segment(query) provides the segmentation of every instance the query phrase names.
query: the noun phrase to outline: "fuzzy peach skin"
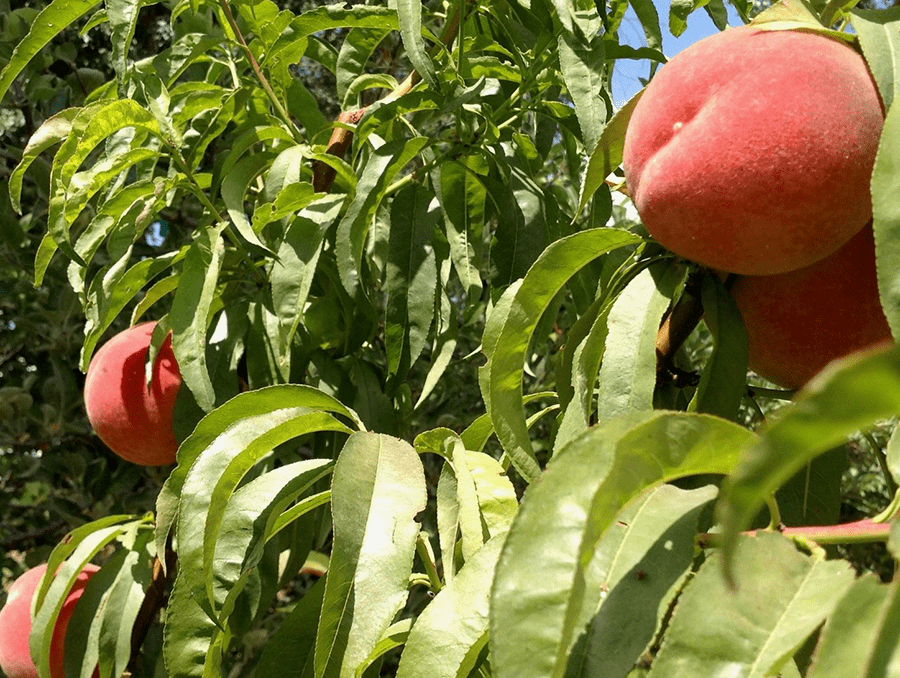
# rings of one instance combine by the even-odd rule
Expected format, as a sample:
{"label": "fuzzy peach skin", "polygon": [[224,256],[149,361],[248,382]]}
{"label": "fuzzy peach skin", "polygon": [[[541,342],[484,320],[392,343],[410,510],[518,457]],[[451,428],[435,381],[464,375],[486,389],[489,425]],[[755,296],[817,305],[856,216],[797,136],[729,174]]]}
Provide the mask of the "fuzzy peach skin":
{"label": "fuzzy peach skin", "polygon": [[880,97],[862,56],[843,42],[810,33],[794,31],[765,31],[746,25],[703,39],[671,59],[651,81],[635,108],[626,133],[623,164],[628,186],[645,227],[660,243],[678,255],[713,268],[739,274],[774,274],[802,268],[836,251],[872,217],[869,182],[884,119]]}
{"label": "fuzzy peach skin", "polygon": [[151,322],[138,325],[118,334],[100,348],[92,358],[85,381],[84,397],[88,418],[96,433],[111,450],[124,459],[137,464],[149,466],[169,465],[175,462],[178,445],[172,425],[173,411],[177,394],[182,381],[172,348],[170,335],[161,346],[152,370],[152,378],[148,390],[145,377],[145,363],[151,336],[155,323]]}
{"label": "fuzzy peach skin", "polygon": [[789,388],[801,387],[831,361],[862,349],[891,340],[890,330],[881,308],[877,285],[874,242],[871,226],[866,226],[843,247],[825,259],[801,270],[770,276],[740,276],[731,287],[731,293],[741,313],[748,335],[750,368],[758,374],[773,382]]}
{"label": "fuzzy peach skin", "polygon": [[[0,611],[0,667],[7,678],[37,678],[38,672],[29,652],[29,637],[32,626],[30,611],[33,596],[46,570],[46,564],[41,564],[27,571],[15,581],[9,591],[7,601]],[[51,640],[50,657],[50,670],[52,678],[64,678],[64,645],[65,635],[76,604],[80,598],[88,581],[99,568],[89,563],[77,577],[64,602],[56,622]]]}

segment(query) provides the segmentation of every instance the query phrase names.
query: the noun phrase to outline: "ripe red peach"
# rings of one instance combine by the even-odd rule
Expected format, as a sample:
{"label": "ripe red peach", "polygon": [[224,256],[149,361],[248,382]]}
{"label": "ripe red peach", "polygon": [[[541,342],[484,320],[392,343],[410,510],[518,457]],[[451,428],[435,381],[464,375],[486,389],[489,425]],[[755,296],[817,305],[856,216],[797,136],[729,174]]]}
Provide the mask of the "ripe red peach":
{"label": "ripe red peach", "polygon": [[636,105],[626,133],[623,164],[630,193],[647,230],[664,246],[682,257],[722,271],[743,274],[774,274],[802,268],[836,251],[867,223],[871,216],[869,182],[884,119],[882,106],[873,80],[861,55],[844,42],[808,32],[775,30],[746,26],[730,29],[695,43],[662,67]]}
{"label": "ripe red peach", "polygon": [[867,226],[835,253],[805,269],[770,276],[741,276],[731,286],[731,293],[741,313],[748,335],[750,368],[772,382],[790,388],[800,387],[833,360],[891,339],[891,333],[880,304],[877,284],[874,241],[871,226]]}
{"label": "ripe red peach", "polygon": [[163,343],[153,365],[151,381],[148,388],[145,375],[145,364],[151,337],[155,324],[151,322],[138,325],[118,334],[100,348],[91,360],[86,377],[84,396],[88,418],[96,433],[111,450],[121,457],[133,463],[150,466],[167,465],[175,462],[178,445],[172,423],[174,405],[182,379],[171,345],[171,334]]}
{"label": "ripe red peach", "polygon": [[[30,610],[34,594],[46,570],[46,563],[26,571],[15,581],[9,591],[6,604],[0,611],[0,668],[8,678],[37,678],[38,673],[29,651],[29,637],[32,626]],[[99,568],[89,563],[77,577],[64,602],[53,630],[50,651],[50,671],[52,678],[64,678],[64,645],[65,635],[76,604],[80,598],[88,581]]]}

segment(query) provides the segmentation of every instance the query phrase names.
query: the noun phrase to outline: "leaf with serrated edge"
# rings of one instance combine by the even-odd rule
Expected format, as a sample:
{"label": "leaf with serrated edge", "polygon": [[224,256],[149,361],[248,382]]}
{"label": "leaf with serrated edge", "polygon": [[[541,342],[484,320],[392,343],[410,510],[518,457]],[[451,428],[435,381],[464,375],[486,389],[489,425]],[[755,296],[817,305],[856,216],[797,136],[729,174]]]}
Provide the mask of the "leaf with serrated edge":
{"label": "leaf with serrated edge", "polygon": [[869,678],[874,676],[897,677],[900,663],[900,649],[897,642],[900,637],[900,587],[896,581],[889,586],[882,584],[871,575],[865,575],[856,582],[838,603],[824,627],[821,639],[807,678]]}
{"label": "leaf with serrated edge", "polygon": [[424,471],[420,460],[414,449],[405,442],[383,435],[356,432],[347,442],[338,457],[332,478],[332,512],[334,524],[334,541],[316,644],[315,662],[317,678],[336,676],[352,676],[358,666],[365,661],[406,600],[416,541],[420,527],[414,517],[425,508],[426,498]]}
{"label": "leaf with serrated edge", "polygon": [[849,563],[842,561],[824,561],[801,554],[789,538],[773,533],[759,533],[754,537],[743,537],[738,545],[735,572],[737,587],[733,589],[722,575],[720,552],[713,553],[681,595],[663,644],[653,664],[648,678],[693,678],[697,676],[736,675],[757,678],[773,675],[785,664],[831,612],[837,602],[852,584],[855,574]]}
{"label": "leaf with serrated edge", "polygon": [[885,109],[890,109],[893,102],[900,94],[900,33],[897,28],[900,24],[900,6],[876,11],[856,9],[850,12],[851,22],[870,70],[879,90]]}
{"label": "leaf with serrated edge", "polygon": [[604,253],[620,247],[640,242],[639,238],[628,232],[609,229],[593,229],[557,240],[546,248],[520,284],[508,288],[487,320],[483,340],[483,349],[489,362],[479,370],[479,381],[487,409],[501,443],[522,476],[530,482],[538,476],[539,470],[528,434],[523,405],[523,379],[525,355],[538,320],[567,281],[589,262]]}
{"label": "leaf with serrated edge", "polygon": [[444,587],[419,616],[407,642],[397,673],[397,678],[415,678],[422,675],[431,678],[452,678],[469,675],[486,640],[488,621],[490,587],[505,535],[500,533],[475,552],[448,585]]}
{"label": "leaf with serrated edge", "polygon": [[741,462],[724,483],[717,512],[723,527],[723,549],[726,554],[725,565],[729,566],[739,532],[747,526],[769,497],[812,459],[827,450],[845,441],[850,435],[879,421],[900,414],[900,346],[886,351],[883,347],[869,350],[833,363],[810,382],[796,398],[794,407],[784,409],[784,413],[742,457]]}
{"label": "leaf with serrated edge", "polygon": [[715,497],[717,490],[713,485],[689,491],[663,485],[642,495],[618,515],[615,522],[601,539],[585,573],[586,593],[580,618],[588,622],[585,632],[577,640],[568,659],[566,677],[625,675],[653,639],[670,603],[694,558],[694,542],[699,514]]}
{"label": "leaf with serrated edge", "polygon": [[[711,416],[661,412],[638,412],[601,423],[577,438],[551,460],[540,481],[527,490],[501,556],[492,592],[491,651],[498,678],[558,677],[564,675],[567,655],[583,617],[586,581],[584,573],[600,539],[623,507],[645,490],[680,477],[709,473],[729,473],[737,460],[739,452],[756,438],[755,434],[735,424]],[[535,568],[540,567],[541,578],[532,577]]]}
{"label": "leaf with serrated edge", "polygon": [[684,274],[684,267],[670,260],[654,264],[640,272],[625,288],[615,301],[609,313],[605,348],[599,375],[598,400],[598,418],[602,420],[637,410],[652,410],[657,370],[656,339],[662,317],[668,307],[676,286]]}

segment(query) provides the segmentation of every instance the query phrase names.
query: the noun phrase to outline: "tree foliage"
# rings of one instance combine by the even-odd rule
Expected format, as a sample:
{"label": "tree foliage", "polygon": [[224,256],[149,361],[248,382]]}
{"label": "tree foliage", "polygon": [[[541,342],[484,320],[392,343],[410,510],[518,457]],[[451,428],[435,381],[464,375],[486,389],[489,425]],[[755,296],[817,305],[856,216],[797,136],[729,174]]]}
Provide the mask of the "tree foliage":
{"label": "tree foliage", "polygon": [[[776,390],[749,373],[741,317],[720,279],[668,253],[648,237],[632,213],[620,167],[625,129],[635,100],[614,111],[611,92],[619,59],[648,59],[651,73],[663,62],[660,18],[650,1],[531,0],[310,4],[228,0],[56,0],[39,8],[0,5],[2,131],[0,231],[3,240],[0,458],[7,575],[49,558],[48,576],[38,595],[30,647],[44,678],[53,623],[67,586],[89,560],[102,564],[77,609],[67,641],[67,675],[208,676],[630,676],[893,676],[899,660],[896,583],[886,583],[900,554],[893,531],[900,466],[892,421],[900,412],[900,348],[871,351],[833,364],[799,394]],[[153,347],[170,334],[184,381],[174,416],[180,447],[174,469],[136,469],[106,453],[83,418],[80,375],[98,346],[115,331],[149,317],[158,320]],[[823,31],[861,47],[888,112],[872,187],[882,304],[895,334],[899,325],[900,185],[898,9],[854,10],[844,3],[783,2],[759,15],[752,2],[733,1],[738,16],[781,30]],[[700,7],[723,29],[726,5],[714,2],[673,2],[667,26],[676,35]],[[646,32],[646,48],[621,44],[618,31],[630,4]],[[854,548],[869,541],[889,546],[875,555]]]}

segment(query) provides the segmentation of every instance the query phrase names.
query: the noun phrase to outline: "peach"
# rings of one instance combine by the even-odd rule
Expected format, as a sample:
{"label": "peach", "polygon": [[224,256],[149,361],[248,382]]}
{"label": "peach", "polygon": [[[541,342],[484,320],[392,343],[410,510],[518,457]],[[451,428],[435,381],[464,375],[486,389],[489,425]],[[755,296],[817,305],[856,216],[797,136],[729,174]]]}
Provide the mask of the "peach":
{"label": "peach", "polygon": [[807,268],[772,276],[740,276],[731,287],[731,293],[741,313],[748,335],[750,368],[758,374],[773,382],[789,388],[801,387],[832,360],[891,339],[891,333],[880,304],[877,284],[874,241],[871,226],[867,226],[835,253]]}
{"label": "peach", "polygon": [[795,31],[765,31],[753,26],[733,28],[695,43],[661,68],[636,105],[626,133],[623,165],[630,193],[647,230],[664,246],[682,257],[722,271],[743,274],[776,274],[805,267],[836,251],[867,223],[871,216],[869,182],[884,119],[880,97],[862,56],[844,42],[811,33]]}
{"label": "peach", "polygon": [[151,336],[156,323],[151,322],[138,325],[118,334],[100,348],[91,360],[85,382],[84,397],[88,418],[98,436],[116,454],[133,463],[150,466],[167,465],[175,462],[178,445],[173,429],[172,418],[176,398],[182,379],[172,348],[170,334],[162,345],[153,366],[151,380],[148,389],[145,374],[145,364]]}
{"label": "peach", "polygon": [[[15,581],[9,591],[6,604],[0,611],[0,667],[7,678],[37,678],[38,673],[29,651],[29,637],[32,626],[30,610],[34,594],[46,570],[46,563],[26,571]],[[50,671],[52,678],[64,678],[64,641],[70,619],[87,583],[99,568],[89,563],[77,577],[65,600],[58,617],[52,634],[50,652]]]}

